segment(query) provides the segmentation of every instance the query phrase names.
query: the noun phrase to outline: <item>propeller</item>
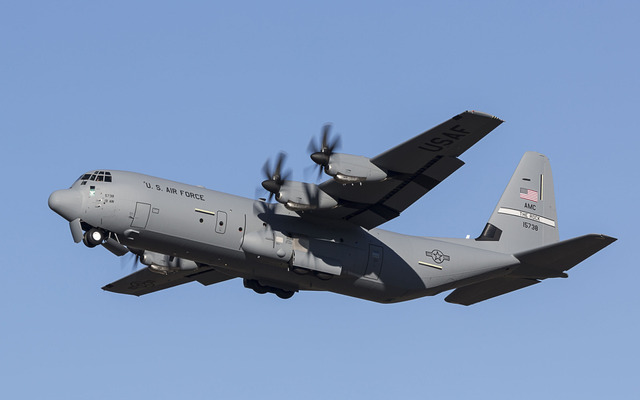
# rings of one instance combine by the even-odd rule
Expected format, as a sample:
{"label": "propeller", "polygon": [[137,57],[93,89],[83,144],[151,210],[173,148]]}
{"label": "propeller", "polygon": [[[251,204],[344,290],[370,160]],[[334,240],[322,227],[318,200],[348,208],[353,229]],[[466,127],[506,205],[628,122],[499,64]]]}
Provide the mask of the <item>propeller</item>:
{"label": "propeller", "polygon": [[290,171],[282,172],[282,167],[286,158],[286,154],[284,152],[280,152],[272,168],[270,160],[266,161],[262,169],[264,174],[267,179],[262,182],[262,187],[269,192],[269,202],[273,197],[273,195],[278,193],[281,187],[290,176]]}
{"label": "propeller", "polygon": [[127,264],[131,266],[131,272],[136,271],[140,265],[142,265],[141,259],[143,252],[142,250],[133,249],[129,249],[130,251],[127,256],[121,259],[122,268]]}
{"label": "propeller", "polygon": [[322,129],[321,137],[318,143],[312,138],[308,146],[308,150],[311,154],[310,157],[319,166],[318,179],[322,176],[322,170],[329,166],[330,158],[336,148],[337,149],[340,145],[340,136],[335,136],[332,141],[330,138],[331,124],[325,124]]}

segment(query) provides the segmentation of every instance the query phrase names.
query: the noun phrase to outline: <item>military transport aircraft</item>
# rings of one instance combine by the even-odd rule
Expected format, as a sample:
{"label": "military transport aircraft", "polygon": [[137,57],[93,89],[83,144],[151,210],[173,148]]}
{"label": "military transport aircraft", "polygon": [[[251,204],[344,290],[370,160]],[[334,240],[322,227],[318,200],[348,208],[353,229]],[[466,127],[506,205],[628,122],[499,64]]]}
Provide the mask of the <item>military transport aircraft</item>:
{"label": "military transport aircraft", "polygon": [[139,296],[193,281],[207,285],[242,277],[245,286],[259,293],[273,293],[285,299],[302,290],[328,291],[382,303],[400,302],[453,290],[444,300],[453,303],[469,305],[538,283],[546,278],[567,277],[566,271],[617,239],[596,233],[559,242],[553,183],[549,160],[544,155],[533,152],[525,153],[481,234],[476,239],[415,237],[378,229],[379,225],[394,218],[464,164],[458,157],[504,121],[493,116],[475,111],[467,111],[373,158],[337,153],[338,139],[332,139],[327,125],[319,140],[310,144],[311,158],[330,178],[319,185],[289,180],[283,170],[284,155],[280,155],[273,165],[265,164],[266,180],[261,184],[277,202],[250,199],[131,172],[98,170],[83,174],[69,189],[54,191],[48,200],[49,207],[68,221],[74,241],[93,247],[100,245],[120,257],[130,252],[146,267],[102,288],[108,291]]}

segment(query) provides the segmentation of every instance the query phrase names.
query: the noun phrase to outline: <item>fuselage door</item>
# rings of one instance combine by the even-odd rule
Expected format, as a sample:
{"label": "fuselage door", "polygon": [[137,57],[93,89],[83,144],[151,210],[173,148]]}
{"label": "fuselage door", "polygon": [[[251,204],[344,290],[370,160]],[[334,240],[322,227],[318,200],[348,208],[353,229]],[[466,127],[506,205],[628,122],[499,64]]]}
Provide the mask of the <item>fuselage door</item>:
{"label": "fuselage door", "polygon": [[215,231],[220,234],[224,234],[226,230],[227,218],[227,213],[222,211],[217,211],[216,216],[216,224]]}
{"label": "fuselage door", "polygon": [[150,213],[151,205],[146,203],[137,202],[133,220],[130,227],[136,228],[145,229],[147,225]]}
{"label": "fuselage door", "polygon": [[369,254],[368,258],[367,267],[364,277],[367,278],[376,280],[380,277],[383,260],[383,247],[376,245],[369,245]]}

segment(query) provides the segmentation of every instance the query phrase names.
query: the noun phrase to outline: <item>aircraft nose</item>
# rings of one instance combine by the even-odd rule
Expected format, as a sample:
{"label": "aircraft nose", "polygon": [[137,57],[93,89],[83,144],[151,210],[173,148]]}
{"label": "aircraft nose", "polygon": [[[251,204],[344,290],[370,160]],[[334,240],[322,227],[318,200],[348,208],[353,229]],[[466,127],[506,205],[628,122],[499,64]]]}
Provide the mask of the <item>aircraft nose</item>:
{"label": "aircraft nose", "polygon": [[79,217],[82,205],[82,197],[77,191],[69,189],[54,191],[48,199],[48,205],[52,210],[64,218],[70,221]]}

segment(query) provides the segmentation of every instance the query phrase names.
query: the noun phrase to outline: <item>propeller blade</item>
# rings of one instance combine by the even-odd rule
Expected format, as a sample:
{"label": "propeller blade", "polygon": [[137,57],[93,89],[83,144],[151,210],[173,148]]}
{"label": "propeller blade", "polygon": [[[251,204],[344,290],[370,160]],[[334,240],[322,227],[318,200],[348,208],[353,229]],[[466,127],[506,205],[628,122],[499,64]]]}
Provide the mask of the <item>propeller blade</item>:
{"label": "propeller blade", "polygon": [[140,264],[141,265],[142,265],[141,261],[141,257],[137,252],[137,250],[135,254],[132,249],[127,257],[125,257],[121,258],[121,262],[123,267],[127,264],[131,265],[131,272],[133,272],[137,270]]}
{"label": "propeller blade", "polygon": [[328,138],[330,134],[331,128],[331,124],[328,123],[322,126],[322,144],[321,151],[324,151],[328,146]]}
{"label": "propeller blade", "polygon": [[284,152],[280,152],[277,159],[276,164],[275,170],[272,179],[278,182],[282,181],[282,172],[281,174],[282,165],[286,157],[285,153]]}
{"label": "propeller blade", "polygon": [[310,179],[315,179],[315,181],[319,181],[321,179],[323,171],[323,167],[321,165],[315,164],[314,165],[310,165],[304,168],[304,173],[305,179],[309,180]]}
{"label": "propeller blade", "polygon": [[315,137],[312,136],[307,147],[307,152],[312,154],[320,151],[321,149],[316,144],[316,142]]}
{"label": "propeller blade", "polygon": [[339,148],[340,148],[341,144],[341,138],[338,134],[338,136],[336,136],[333,142],[329,147],[330,153],[332,153]]}
{"label": "propeller blade", "polygon": [[271,179],[271,172],[270,161],[271,160],[267,159],[264,164],[262,168],[263,175],[268,179]]}
{"label": "propeller blade", "polygon": [[319,190],[318,186],[314,184],[309,184],[307,183],[303,185],[310,205],[314,208],[318,206],[318,200]]}
{"label": "propeller blade", "polygon": [[271,223],[271,218],[274,214],[274,209],[275,205],[272,203],[268,203],[265,201],[255,201],[253,207],[254,211],[260,220],[269,224]]}
{"label": "propeller blade", "polygon": [[335,137],[332,143],[330,141],[330,134],[332,126],[331,124],[324,124],[322,132],[322,145],[321,152],[327,152],[330,154],[336,149],[340,146],[340,137],[339,135]]}

